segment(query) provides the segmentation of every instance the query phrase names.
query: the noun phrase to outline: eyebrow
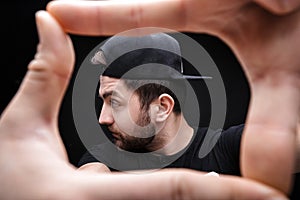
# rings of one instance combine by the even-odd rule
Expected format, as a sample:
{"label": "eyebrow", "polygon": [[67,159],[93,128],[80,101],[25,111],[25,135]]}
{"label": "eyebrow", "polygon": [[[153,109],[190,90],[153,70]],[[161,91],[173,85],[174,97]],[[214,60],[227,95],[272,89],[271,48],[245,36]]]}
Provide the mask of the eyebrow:
{"label": "eyebrow", "polygon": [[[122,96],[118,93],[120,92],[114,91],[109,91],[105,92],[102,96],[103,96],[103,99],[105,99],[111,96],[112,96],[113,93],[115,97],[116,96],[120,98],[122,98]],[[101,98],[102,98],[100,94],[99,96]]]}
{"label": "eyebrow", "polygon": [[112,91],[108,91],[110,92],[106,92],[102,95],[99,94],[99,97],[105,99],[112,95]]}

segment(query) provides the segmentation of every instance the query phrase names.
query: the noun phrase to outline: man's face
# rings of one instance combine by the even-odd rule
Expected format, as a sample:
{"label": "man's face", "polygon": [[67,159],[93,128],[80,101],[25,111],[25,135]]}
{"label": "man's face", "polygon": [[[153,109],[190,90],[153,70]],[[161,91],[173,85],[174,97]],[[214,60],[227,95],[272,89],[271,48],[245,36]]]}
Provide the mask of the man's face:
{"label": "man's face", "polygon": [[142,111],[138,95],[131,90],[126,87],[123,80],[109,77],[105,76],[100,76],[100,82],[99,95],[103,100],[103,104],[99,119],[99,124],[106,125],[112,134],[115,144],[119,147],[125,150],[135,152],[147,152],[147,147],[152,141],[154,137],[155,133],[155,127],[153,123],[151,123],[151,119],[148,111]]}

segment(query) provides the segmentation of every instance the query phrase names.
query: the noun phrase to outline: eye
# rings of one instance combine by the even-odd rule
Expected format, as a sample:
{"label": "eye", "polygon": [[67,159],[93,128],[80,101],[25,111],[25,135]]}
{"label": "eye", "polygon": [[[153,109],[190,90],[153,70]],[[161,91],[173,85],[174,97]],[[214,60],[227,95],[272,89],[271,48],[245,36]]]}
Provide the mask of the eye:
{"label": "eye", "polygon": [[120,106],[120,105],[119,101],[115,100],[116,99],[111,99],[110,102],[112,108],[116,108]]}

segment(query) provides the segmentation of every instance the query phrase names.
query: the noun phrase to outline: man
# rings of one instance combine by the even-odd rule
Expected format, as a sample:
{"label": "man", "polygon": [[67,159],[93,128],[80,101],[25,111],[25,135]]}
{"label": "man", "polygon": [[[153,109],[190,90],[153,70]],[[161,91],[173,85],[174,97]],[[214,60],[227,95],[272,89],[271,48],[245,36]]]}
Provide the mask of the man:
{"label": "man", "polygon": [[[299,1],[271,1],[265,0],[249,1],[231,0],[223,4],[218,1],[197,1],[163,0],[161,1],[141,1],[137,6],[136,1],[55,1],[47,7],[48,12],[41,11],[36,14],[37,24],[40,40],[38,51],[32,62],[28,65],[29,69],[18,92],[1,116],[0,127],[0,174],[2,182],[0,193],[2,199],[173,199],[275,199],[285,199],[289,192],[295,161],[295,145],[299,112],[299,66],[298,52],[293,49],[299,48]],[[234,51],[242,63],[252,88],[252,98],[241,145],[242,151],[241,158],[243,178],[224,176],[219,178],[202,176],[202,173],[189,170],[164,170],[141,176],[123,174],[103,175],[80,172],[69,164],[57,127],[57,118],[64,93],[69,80],[74,62],[74,52],[71,41],[66,32],[91,35],[112,34],[130,28],[150,25],[167,27],[179,30],[211,33],[223,38]]]}
{"label": "man", "polygon": [[[103,104],[99,119],[99,123],[108,127],[114,143],[119,149],[114,148],[111,144],[107,143],[95,146],[81,159],[79,166],[92,162],[101,162],[107,165],[113,170],[135,170],[163,168],[180,167],[195,169],[202,171],[212,171],[223,174],[240,175],[239,160],[240,144],[243,125],[232,127],[225,131],[217,130],[201,127],[191,126],[184,116],[184,106],[188,98],[186,94],[188,79],[201,79],[212,78],[205,76],[194,76],[183,74],[184,69],[180,46],[176,39],[165,33],[154,33],[146,36],[114,36],[108,39],[92,59],[93,64],[106,68],[100,78],[99,97],[103,98]],[[206,136],[212,139],[205,140]]]}

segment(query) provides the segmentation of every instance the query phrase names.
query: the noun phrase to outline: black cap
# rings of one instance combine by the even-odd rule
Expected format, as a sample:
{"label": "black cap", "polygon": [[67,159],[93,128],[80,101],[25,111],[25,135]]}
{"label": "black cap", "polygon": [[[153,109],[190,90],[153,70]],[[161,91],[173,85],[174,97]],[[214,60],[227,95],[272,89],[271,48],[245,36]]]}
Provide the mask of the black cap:
{"label": "black cap", "polygon": [[190,75],[184,74],[183,59],[181,55],[180,45],[176,39],[165,33],[154,33],[141,36],[124,36],[118,35],[110,37],[100,48],[96,53],[92,59],[92,63],[97,64],[101,64],[105,66],[105,69],[102,75],[116,78],[137,79],[191,79],[209,79],[212,77]]}

